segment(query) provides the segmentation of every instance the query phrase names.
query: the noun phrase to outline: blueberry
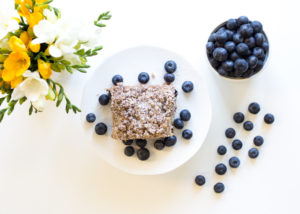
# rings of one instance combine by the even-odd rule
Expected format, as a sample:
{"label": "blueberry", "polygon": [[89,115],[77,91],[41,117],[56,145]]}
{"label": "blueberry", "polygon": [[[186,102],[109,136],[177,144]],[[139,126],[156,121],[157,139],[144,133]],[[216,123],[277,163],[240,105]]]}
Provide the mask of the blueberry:
{"label": "blueberry", "polygon": [[149,74],[145,72],[141,72],[138,76],[138,81],[143,84],[146,84],[149,80],[150,79]]}
{"label": "blueberry", "polygon": [[273,123],[275,119],[273,115],[271,113],[267,113],[264,117],[264,119],[265,123],[270,124],[272,124]]}
{"label": "blueberry", "polygon": [[241,34],[239,33],[235,33],[233,36],[233,41],[237,44],[243,42],[244,39],[243,38]]}
{"label": "blueberry", "polygon": [[248,37],[250,38],[246,38],[244,41],[244,42],[248,47],[250,49],[254,48],[256,44],[255,38],[253,37]]}
{"label": "blueberry", "polygon": [[233,140],[232,144],[232,148],[235,150],[240,150],[242,148],[243,144],[239,139],[234,139],[236,140]]}
{"label": "blueberry", "polygon": [[204,185],[206,181],[204,176],[200,175],[199,175],[195,177],[195,183],[200,186]]}
{"label": "blueberry", "polygon": [[238,168],[240,164],[240,161],[238,157],[232,157],[229,159],[229,163],[230,167],[234,168]]}
{"label": "blueberry", "polygon": [[120,75],[115,75],[114,77],[113,75],[112,82],[115,86],[116,85],[121,82],[123,82],[123,77]]}
{"label": "blueberry", "polygon": [[255,68],[256,67],[258,62],[258,58],[256,56],[252,55],[248,57],[248,63],[250,68]]}
{"label": "blueberry", "polygon": [[222,76],[226,76],[224,77],[228,76],[228,72],[226,71],[225,70],[221,65],[217,70],[217,72]]}
{"label": "blueberry", "polygon": [[228,128],[227,130],[226,128],[225,135],[227,138],[234,138],[236,133],[234,129],[232,128]]}
{"label": "blueberry", "polygon": [[262,46],[266,54],[269,50],[269,43],[267,42],[263,42],[263,45]]}
{"label": "blueberry", "polygon": [[99,98],[98,100],[101,105],[107,105],[109,103],[110,97],[106,94],[102,94]]}
{"label": "blueberry", "polygon": [[220,155],[225,155],[227,151],[226,147],[224,145],[220,145],[217,149],[217,153]]}
{"label": "blueberry", "polygon": [[238,112],[234,114],[233,118],[236,123],[242,123],[244,121],[244,117],[245,118],[243,113],[242,112]]}
{"label": "blueberry", "polygon": [[255,47],[253,50],[253,55],[257,57],[258,58],[259,58],[263,57],[264,53],[264,50],[263,49],[259,47]]}
{"label": "blueberry", "polygon": [[223,69],[227,72],[229,72],[233,70],[234,66],[234,62],[232,61],[226,60],[228,61],[223,62],[222,65]]}
{"label": "blueberry", "polygon": [[260,110],[260,105],[258,103],[254,102],[252,103],[250,103],[248,107],[248,111],[253,114],[257,114]]}
{"label": "blueberry", "polygon": [[136,141],[136,145],[142,148],[146,146],[147,144],[147,140],[143,139],[137,139]]}
{"label": "blueberry", "polygon": [[124,140],[122,141],[124,145],[131,145],[133,142],[133,140],[125,140],[127,141]]}
{"label": "blueberry", "polygon": [[127,156],[132,156],[134,153],[135,152],[134,147],[130,146],[126,146],[124,150],[124,154]]}
{"label": "blueberry", "polygon": [[219,175],[224,175],[226,173],[227,169],[226,165],[222,163],[218,163],[220,164],[217,164],[215,168],[215,172]]}
{"label": "blueberry", "polygon": [[243,56],[247,55],[249,49],[247,45],[244,43],[239,43],[236,47],[236,51],[239,55]]}
{"label": "blueberry", "polygon": [[225,32],[227,33],[227,40],[232,40],[233,38],[234,32],[230,30],[226,30]]}
{"label": "blueberry", "polygon": [[138,159],[143,161],[146,160],[150,157],[150,153],[148,149],[146,148],[139,148],[141,149],[137,150],[137,155]]}
{"label": "blueberry", "polygon": [[235,49],[235,43],[232,41],[227,41],[224,46],[224,48],[229,52],[227,53],[232,53]]}
{"label": "blueberry", "polygon": [[213,58],[210,58],[209,61],[213,68],[217,69],[219,66],[220,64],[221,63]]}
{"label": "blueberry", "polygon": [[191,92],[193,90],[194,86],[192,82],[190,81],[185,81],[182,85],[182,90],[187,93]]}
{"label": "blueberry", "polygon": [[175,88],[175,97],[179,96],[178,95],[178,92]]}
{"label": "blueberry", "polygon": [[228,36],[225,30],[224,31],[220,30],[222,31],[218,31],[215,36],[216,41],[222,44],[223,44],[228,40]]}
{"label": "blueberry", "polygon": [[263,34],[261,33],[256,33],[255,36],[256,45],[262,47],[263,43],[265,40],[265,38]]}
{"label": "blueberry", "polygon": [[249,22],[249,21],[248,17],[244,16],[240,16],[237,20],[237,21],[238,26],[240,26],[244,24],[248,24]]}
{"label": "blueberry", "polygon": [[252,122],[250,121],[246,121],[243,125],[244,129],[247,131],[251,131],[252,130],[254,126]]}
{"label": "blueberry", "polygon": [[214,42],[217,40],[215,39],[216,33],[212,33],[209,38],[208,41],[209,42]]}
{"label": "blueberry", "polygon": [[92,123],[96,120],[96,115],[94,113],[90,113],[86,115],[86,118],[87,122]]}
{"label": "blueberry", "polygon": [[174,127],[178,129],[182,129],[184,127],[184,123],[180,118],[176,118],[173,123]]}
{"label": "blueberry", "polygon": [[229,19],[226,24],[227,29],[232,30],[236,30],[237,28],[237,23],[236,19]]}
{"label": "blueberry", "polygon": [[102,123],[98,123],[95,127],[95,132],[99,135],[103,135],[107,132],[107,128],[106,124]]}
{"label": "blueberry", "polygon": [[167,83],[171,83],[174,82],[175,78],[175,75],[171,73],[167,73],[164,75],[164,79]]}
{"label": "blueberry", "polygon": [[243,73],[248,70],[248,62],[244,59],[240,59],[242,58],[238,59],[237,59],[234,64],[234,66],[235,70],[241,73]]}
{"label": "blueberry", "polygon": [[225,187],[223,183],[219,182],[215,184],[214,187],[214,191],[217,193],[222,193],[225,189]]}
{"label": "blueberry", "polygon": [[224,26],[223,26],[219,28],[216,33],[226,32],[224,31],[226,31],[226,27]]}
{"label": "blueberry", "polygon": [[176,136],[172,135],[174,136],[166,137],[164,140],[165,146],[170,147],[175,145],[177,141],[177,140]]}
{"label": "blueberry", "polygon": [[216,60],[221,62],[226,60],[228,56],[228,54],[225,48],[217,47],[219,48],[216,48],[213,52],[213,56]]}
{"label": "blueberry", "polygon": [[254,72],[256,72],[260,71],[263,67],[264,65],[264,61],[260,60],[258,60],[257,64],[254,70],[256,71]]}
{"label": "blueberry", "polygon": [[251,25],[249,24],[244,24],[240,27],[239,31],[241,35],[245,38],[247,38],[253,35],[253,29]]}
{"label": "blueberry", "polygon": [[207,53],[211,54],[213,52],[214,48],[215,47],[213,42],[207,42],[206,47]]}
{"label": "blueberry", "polygon": [[262,31],[263,27],[261,23],[258,21],[252,21],[252,23],[251,24],[254,30],[254,32],[258,33]]}
{"label": "blueberry", "polygon": [[215,48],[220,47],[224,47],[224,43],[216,42],[215,43],[214,42]]}
{"label": "blueberry", "polygon": [[255,148],[251,148],[248,152],[248,156],[253,159],[257,158],[259,154],[259,153],[258,149]]}
{"label": "blueberry", "polygon": [[253,139],[254,145],[259,146],[261,146],[264,142],[264,141],[263,137],[259,136],[257,136]]}
{"label": "blueberry", "polygon": [[191,114],[189,110],[185,109],[181,111],[180,114],[180,119],[183,121],[189,121],[191,117]]}
{"label": "blueberry", "polygon": [[177,67],[176,63],[172,60],[170,60],[166,62],[164,66],[164,67],[166,71],[166,72],[170,73],[174,73],[176,71]]}
{"label": "blueberry", "polygon": [[241,57],[235,52],[232,52],[230,56],[230,59],[233,61],[235,61]]}
{"label": "blueberry", "polygon": [[182,137],[185,139],[191,139],[193,135],[192,131],[188,129],[185,129],[182,133]]}
{"label": "blueberry", "polygon": [[161,140],[157,140],[154,142],[154,146],[157,150],[161,150],[164,149],[165,145],[165,143]]}

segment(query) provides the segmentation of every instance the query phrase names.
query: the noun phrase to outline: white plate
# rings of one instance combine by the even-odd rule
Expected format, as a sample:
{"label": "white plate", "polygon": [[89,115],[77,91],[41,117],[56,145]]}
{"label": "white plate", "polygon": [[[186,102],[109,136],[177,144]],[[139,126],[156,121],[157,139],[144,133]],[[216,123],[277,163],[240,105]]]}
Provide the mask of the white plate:
{"label": "white plate", "polygon": [[[116,54],[107,59],[101,66],[97,68],[91,78],[87,83],[84,90],[82,104],[82,123],[86,131],[87,140],[94,145],[97,151],[103,159],[115,167],[132,174],[141,174],[145,175],[165,173],[178,167],[191,158],[198,150],[201,146],[205,138],[209,128],[211,120],[211,105],[207,89],[199,71],[195,70],[187,61],[180,56],[170,51],[155,47],[141,46],[127,49]],[[177,69],[175,73],[176,78],[174,84],[178,92],[176,117],[178,117],[180,110],[185,109],[190,110],[192,116],[190,121],[186,122],[184,128],[193,130],[193,138],[190,140],[184,140],[181,136],[181,131],[176,129],[177,142],[175,146],[159,151],[154,148],[152,142],[148,142],[147,148],[150,150],[150,158],[145,161],[140,161],[136,156],[128,157],[124,155],[124,146],[122,142],[115,140],[110,137],[112,124],[110,106],[101,106],[98,102],[98,96],[105,92],[105,89],[112,87],[112,77],[117,74],[123,75],[124,85],[135,85],[139,84],[137,77],[139,73],[143,71],[155,76],[150,78],[149,84],[163,84],[164,67],[164,63],[170,59],[174,60],[177,64]],[[102,136],[95,134],[94,127],[98,122],[105,122],[108,126],[108,131],[106,135]],[[182,83],[187,80],[191,80],[194,84],[194,90],[190,93],[184,93],[181,88]],[[87,123],[85,117],[90,112],[95,113],[97,118],[94,124]]]}

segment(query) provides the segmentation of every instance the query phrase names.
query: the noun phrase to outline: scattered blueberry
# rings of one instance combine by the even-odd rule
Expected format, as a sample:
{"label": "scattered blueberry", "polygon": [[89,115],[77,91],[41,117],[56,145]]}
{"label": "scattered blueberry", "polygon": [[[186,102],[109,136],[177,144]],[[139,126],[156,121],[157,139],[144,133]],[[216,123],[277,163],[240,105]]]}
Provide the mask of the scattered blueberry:
{"label": "scattered blueberry", "polygon": [[124,150],[124,154],[127,156],[132,156],[134,153],[135,152],[134,147],[130,146],[126,146]]}
{"label": "scattered blueberry", "polygon": [[149,80],[150,79],[149,74],[145,72],[141,72],[138,76],[138,81],[143,84],[146,84]]}
{"label": "scattered blueberry", "polygon": [[150,157],[150,153],[148,149],[146,148],[141,148],[137,150],[137,155],[138,159],[143,161],[148,159]]}
{"label": "scattered blueberry", "polygon": [[175,135],[168,137],[164,139],[165,146],[170,147],[175,145],[177,141],[177,139]]}
{"label": "scattered blueberry", "polygon": [[273,123],[275,119],[273,115],[271,113],[267,113],[264,117],[264,119],[265,123],[270,124],[272,124]]}
{"label": "scattered blueberry", "polygon": [[232,128],[228,128],[227,130],[226,128],[225,135],[227,138],[234,138],[236,133],[234,129]]}
{"label": "scattered blueberry", "polygon": [[188,129],[185,129],[182,133],[182,137],[185,139],[191,139],[193,135],[192,131]]}
{"label": "scattered blueberry", "polygon": [[250,103],[250,105],[248,107],[249,112],[253,114],[257,114],[260,110],[260,105],[258,103],[254,102],[252,103]]}
{"label": "scattered blueberry", "polygon": [[147,140],[143,139],[137,139],[136,141],[136,145],[142,148],[146,146],[147,144]]}
{"label": "scattered blueberry", "polygon": [[191,112],[190,114],[189,110],[185,109],[181,111],[180,114],[180,119],[183,121],[189,121],[191,117]]}
{"label": "scattered blueberry", "polygon": [[213,55],[214,59],[215,59],[220,62],[222,62],[226,60],[228,56],[227,50],[225,48],[219,47],[217,48],[213,51]]}
{"label": "scattered blueberry", "polygon": [[264,141],[263,137],[259,136],[256,136],[253,141],[256,146],[261,146],[264,142]]}
{"label": "scattered blueberry", "polygon": [[121,82],[123,82],[123,77],[120,75],[115,75],[114,77],[113,75],[112,82],[115,86],[116,85]]}
{"label": "scattered blueberry", "polygon": [[224,145],[220,145],[217,150],[218,154],[221,155],[225,155],[227,151],[226,147]]}
{"label": "scattered blueberry", "polygon": [[239,139],[234,139],[236,140],[233,140],[232,144],[232,148],[235,150],[240,150],[242,148],[243,144]]}
{"label": "scattered blueberry", "polygon": [[243,125],[243,126],[245,130],[250,131],[252,130],[254,126],[252,122],[250,121],[246,121]]}
{"label": "scattered blueberry", "polygon": [[258,149],[255,148],[251,148],[248,152],[248,156],[253,159],[257,158],[259,154],[259,153]]}
{"label": "scattered blueberry", "polygon": [[232,157],[229,159],[229,163],[230,167],[234,168],[238,168],[240,164],[240,161],[238,157]]}
{"label": "scattered blueberry", "polygon": [[107,132],[107,128],[106,124],[102,123],[98,123],[95,127],[95,132],[99,135],[103,135]]}
{"label": "scattered blueberry", "polygon": [[172,60],[170,60],[166,62],[164,66],[164,67],[166,71],[166,72],[170,73],[174,73],[176,71],[177,67],[176,63]]}
{"label": "scattered blueberry", "polygon": [[245,118],[243,113],[242,112],[238,112],[234,114],[233,118],[236,123],[242,123],[244,121],[244,117]]}
{"label": "scattered blueberry", "polygon": [[164,79],[167,83],[171,83],[174,82],[175,78],[175,75],[171,73],[167,73],[164,75]]}
{"label": "scattered blueberry", "polygon": [[176,118],[173,123],[175,128],[180,129],[182,129],[184,127],[184,123],[180,118]]}
{"label": "scattered blueberry", "polygon": [[102,94],[99,98],[98,100],[101,105],[107,105],[108,104],[110,99],[109,95],[105,94]]}
{"label": "scattered blueberry", "polygon": [[125,140],[127,141],[124,140],[122,141],[124,145],[131,145],[133,142],[133,140]]}
{"label": "scattered blueberry", "polygon": [[185,81],[182,85],[182,90],[187,93],[191,92],[193,90],[194,86],[192,82],[190,81]]}
{"label": "scattered blueberry", "polygon": [[226,165],[222,163],[218,163],[220,164],[217,164],[215,168],[215,172],[219,175],[224,175],[226,173],[227,169]]}
{"label": "scattered blueberry", "polygon": [[154,142],[154,146],[157,150],[161,150],[164,149],[165,145],[165,144],[163,140],[157,140]]}
{"label": "scattered blueberry", "polygon": [[215,184],[214,187],[214,191],[217,193],[222,193],[225,189],[225,187],[223,183],[219,182]]}
{"label": "scattered blueberry", "polygon": [[200,186],[204,185],[206,181],[205,177],[201,175],[199,175],[195,177],[195,183]]}
{"label": "scattered blueberry", "polygon": [[94,113],[90,113],[86,115],[86,118],[87,122],[92,123],[96,120],[96,115]]}

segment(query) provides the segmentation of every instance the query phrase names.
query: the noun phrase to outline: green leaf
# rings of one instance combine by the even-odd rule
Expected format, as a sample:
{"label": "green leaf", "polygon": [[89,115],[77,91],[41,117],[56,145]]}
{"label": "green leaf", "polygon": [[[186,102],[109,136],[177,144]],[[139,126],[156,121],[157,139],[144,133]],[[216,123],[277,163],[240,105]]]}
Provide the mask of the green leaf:
{"label": "green leaf", "polygon": [[106,27],[106,25],[102,23],[97,23],[95,20],[94,24],[98,27]]}
{"label": "green leaf", "polygon": [[29,115],[32,115],[33,110],[33,106],[32,103],[29,109]]}
{"label": "green leaf", "polygon": [[72,68],[90,68],[90,66],[88,65],[73,65]]}
{"label": "green leaf", "polygon": [[11,99],[11,94],[8,94],[6,98],[7,103],[9,103]]}
{"label": "green leaf", "polygon": [[93,52],[98,51],[103,49],[103,46],[99,46],[95,48],[94,47]]}
{"label": "green leaf", "polygon": [[82,73],[87,73],[87,71],[81,68],[74,68],[77,70]]}
{"label": "green leaf", "polygon": [[1,98],[0,99],[0,107],[4,101],[6,98],[7,97],[3,97]]}
{"label": "green leaf", "polygon": [[53,8],[54,12],[57,17],[57,18],[61,18],[61,14],[60,10],[54,7]]}
{"label": "green leaf", "polygon": [[81,49],[76,52],[74,53],[80,56],[84,56],[85,54],[85,53],[84,49]]}
{"label": "green leaf", "polygon": [[28,98],[24,97],[19,100],[19,104],[22,105],[27,99]]}
{"label": "green leaf", "polygon": [[64,91],[62,87],[61,86],[58,96],[56,106],[58,107],[61,103],[64,95]]}
{"label": "green leaf", "polygon": [[71,67],[70,66],[66,66],[67,71],[72,74],[73,72]]}

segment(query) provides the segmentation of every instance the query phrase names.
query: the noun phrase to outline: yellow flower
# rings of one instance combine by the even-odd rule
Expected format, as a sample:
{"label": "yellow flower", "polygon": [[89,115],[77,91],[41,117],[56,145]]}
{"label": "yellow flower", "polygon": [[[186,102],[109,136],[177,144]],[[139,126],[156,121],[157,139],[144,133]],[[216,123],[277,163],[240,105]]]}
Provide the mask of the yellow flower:
{"label": "yellow flower", "polygon": [[26,46],[30,43],[29,42],[31,39],[27,31],[25,31],[21,33],[20,38]]}
{"label": "yellow flower", "polygon": [[23,80],[23,77],[21,76],[19,77],[17,77],[11,81],[11,86],[12,88],[16,88]]}
{"label": "yellow flower", "polygon": [[36,11],[32,13],[27,17],[27,21],[29,25],[29,27],[33,28],[36,25],[43,19],[43,17],[42,13]]}
{"label": "yellow flower", "polygon": [[31,40],[29,43],[29,48],[32,52],[36,53],[40,51],[40,44],[32,44]]}
{"label": "yellow flower", "polygon": [[39,72],[44,79],[49,79],[52,73],[51,67],[51,63],[48,63],[40,59],[38,59],[38,68]]}
{"label": "yellow flower", "polygon": [[19,38],[15,36],[12,36],[9,41],[9,45],[10,49],[14,52],[21,52],[26,51],[26,47],[23,41]]}
{"label": "yellow flower", "polygon": [[3,80],[7,82],[11,81],[17,77],[19,77],[29,68],[30,64],[30,58],[27,54],[26,52],[13,52],[11,53],[10,53],[6,60],[4,62],[4,69],[2,72],[2,76]]}

